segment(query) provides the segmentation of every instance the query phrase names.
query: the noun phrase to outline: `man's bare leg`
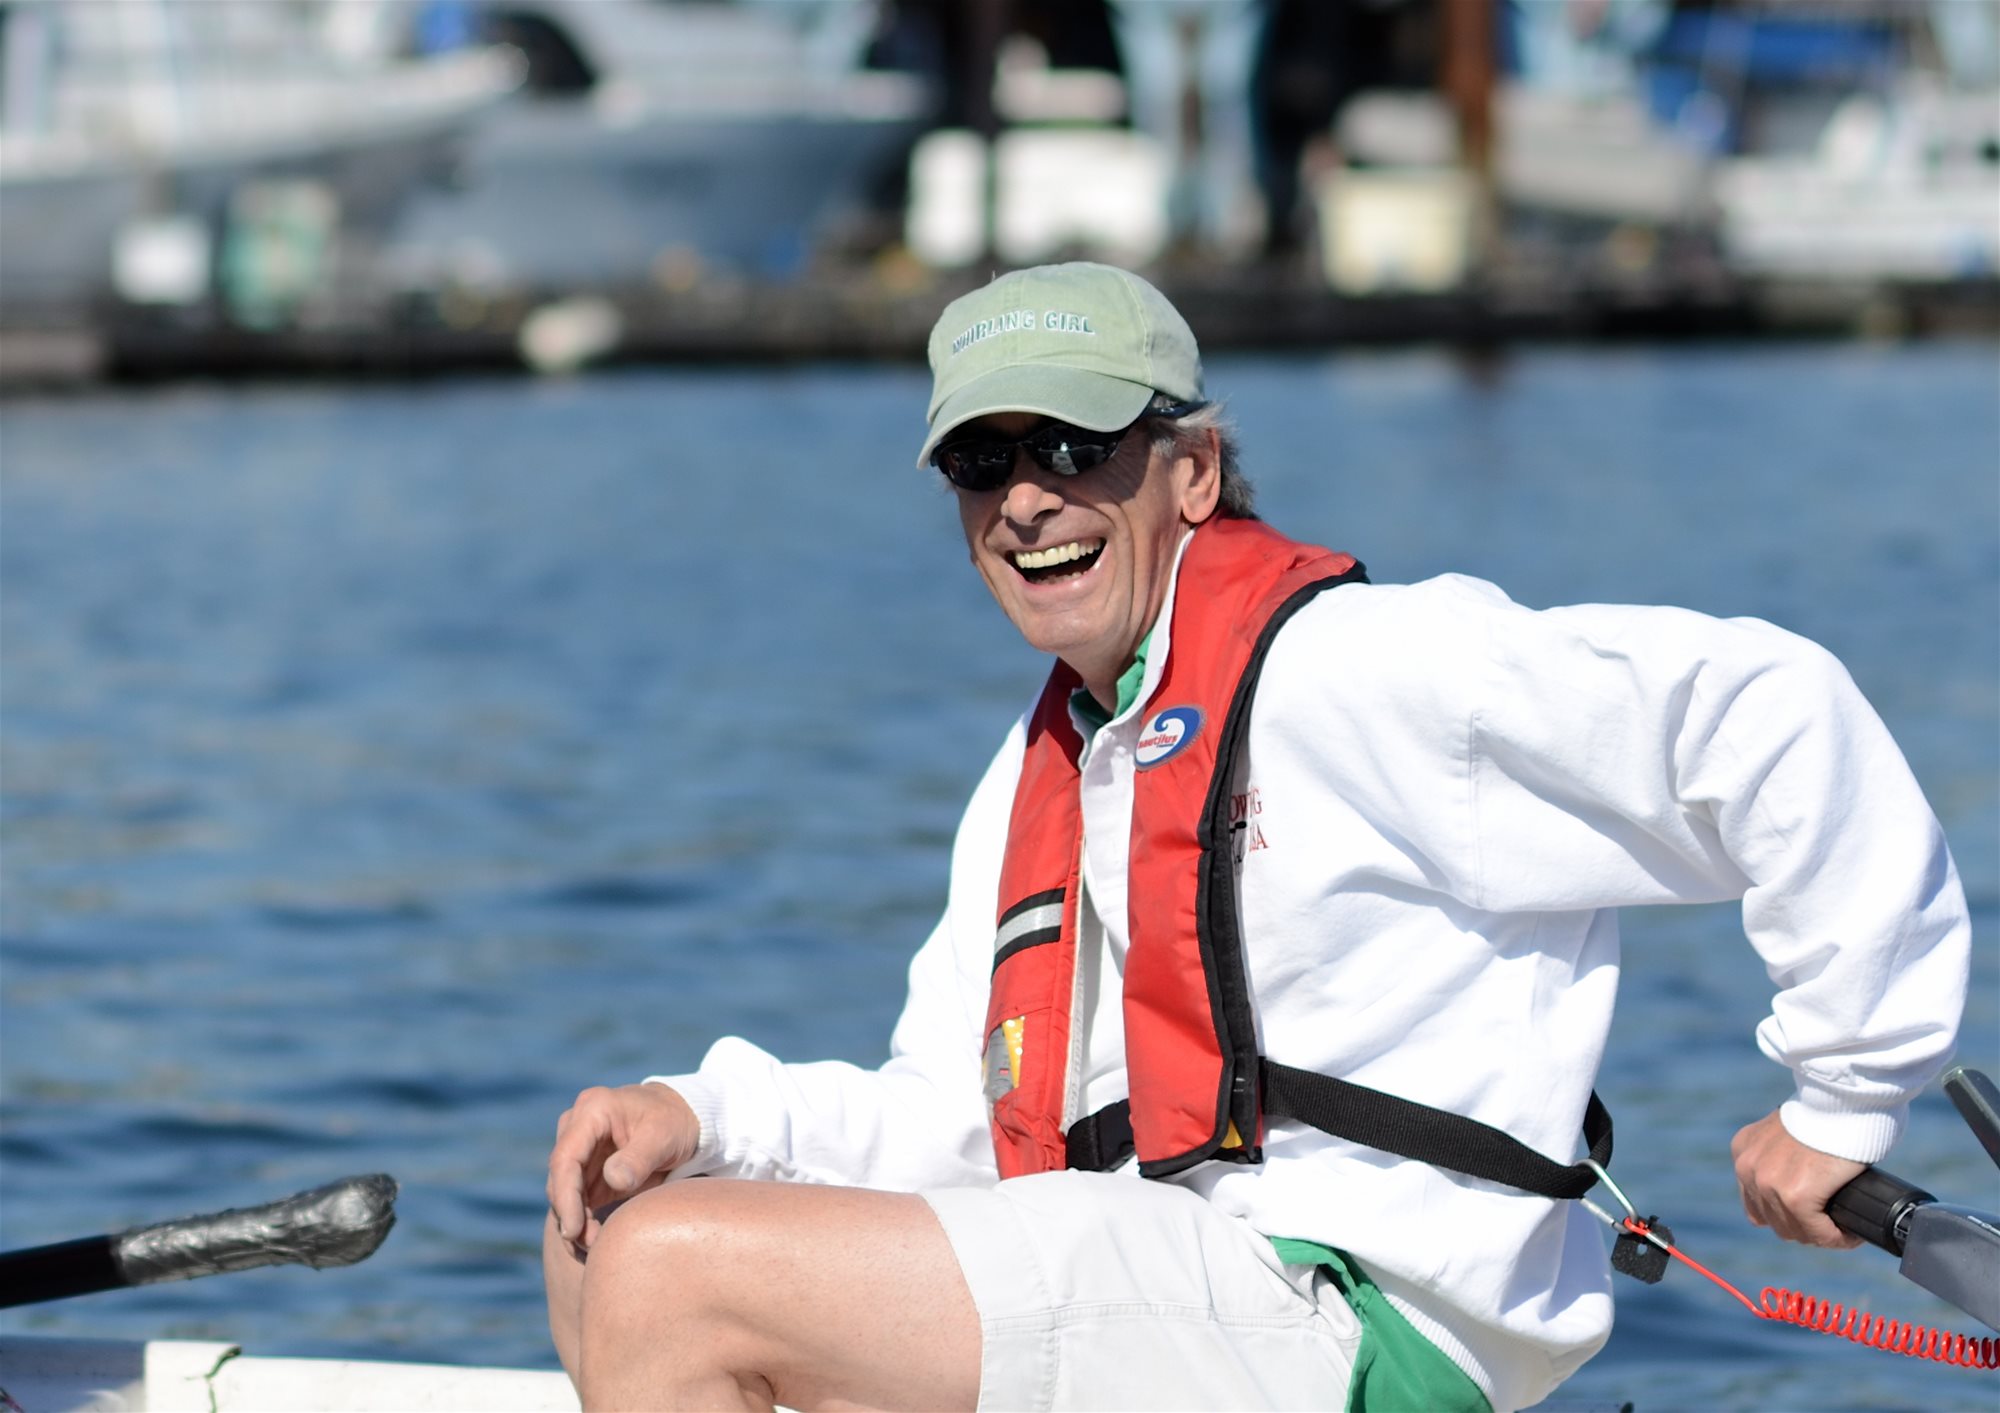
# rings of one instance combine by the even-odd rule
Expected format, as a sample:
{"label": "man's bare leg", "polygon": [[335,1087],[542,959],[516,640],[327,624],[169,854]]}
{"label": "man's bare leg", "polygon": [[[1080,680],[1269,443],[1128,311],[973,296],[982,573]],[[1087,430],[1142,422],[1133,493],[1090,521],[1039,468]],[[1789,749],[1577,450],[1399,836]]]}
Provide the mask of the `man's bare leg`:
{"label": "man's bare leg", "polygon": [[552,1213],[545,1221],[543,1241],[543,1267],[551,1336],[561,1363],[574,1385],[579,1382],[577,1352],[580,1335],[581,1312],[586,1264],[584,1256],[557,1233],[555,1219]]}
{"label": "man's bare leg", "polygon": [[976,1310],[948,1242],[927,1203],[916,1196],[812,1185],[704,1179],[657,1188],[627,1202],[607,1224],[583,1261],[552,1231],[544,1243],[552,1328],[558,1350],[588,1409],[747,1408],[972,1408],[979,1386],[980,1330]]}

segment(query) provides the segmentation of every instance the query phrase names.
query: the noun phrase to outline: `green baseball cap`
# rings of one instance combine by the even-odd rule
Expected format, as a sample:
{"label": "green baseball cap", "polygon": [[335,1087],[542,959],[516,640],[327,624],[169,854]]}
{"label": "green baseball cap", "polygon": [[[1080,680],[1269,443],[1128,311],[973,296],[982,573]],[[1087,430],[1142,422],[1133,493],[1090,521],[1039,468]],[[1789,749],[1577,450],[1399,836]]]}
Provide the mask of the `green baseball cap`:
{"label": "green baseball cap", "polygon": [[1203,401],[1201,364],[1195,339],[1184,319],[1156,288],[1128,271],[1100,264],[1079,262],[1036,267],[1006,274],[948,304],[929,337],[928,355],[935,382],[928,410],[929,430],[916,464],[926,466],[934,448],[954,427],[999,411],[1034,413],[1093,430],[1112,431],[1134,422],[1157,392],[1187,403]]}

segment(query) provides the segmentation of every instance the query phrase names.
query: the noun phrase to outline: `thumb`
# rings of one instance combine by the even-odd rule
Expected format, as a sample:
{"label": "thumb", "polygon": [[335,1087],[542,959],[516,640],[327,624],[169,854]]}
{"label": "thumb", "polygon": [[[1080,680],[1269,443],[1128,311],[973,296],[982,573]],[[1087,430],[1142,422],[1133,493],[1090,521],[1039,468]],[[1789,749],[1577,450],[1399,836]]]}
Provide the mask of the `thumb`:
{"label": "thumb", "polygon": [[630,1140],[607,1158],[601,1171],[604,1184],[614,1191],[623,1194],[632,1193],[668,1165],[668,1157],[663,1144],[649,1135],[641,1135]]}
{"label": "thumb", "polygon": [[686,1159],[694,1141],[686,1130],[699,1127],[685,1101],[671,1089],[651,1083],[628,1090],[629,1105],[617,1148],[607,1156],[599,1171],[603,1185],[617,1194],[630,1195],[646,1187],[660,1175]]}

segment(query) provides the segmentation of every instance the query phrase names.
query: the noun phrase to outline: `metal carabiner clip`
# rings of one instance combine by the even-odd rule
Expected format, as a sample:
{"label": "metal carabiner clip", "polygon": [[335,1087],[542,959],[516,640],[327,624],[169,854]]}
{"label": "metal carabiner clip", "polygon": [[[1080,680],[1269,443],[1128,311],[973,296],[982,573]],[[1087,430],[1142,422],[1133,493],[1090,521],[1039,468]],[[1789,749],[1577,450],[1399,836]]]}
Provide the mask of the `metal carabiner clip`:
{"label": "metal carabiner clip", "polygon": [[1628,1214],[1620,1220],[1586,1197],[1577,1200],[1619,1234],[1612,1250],[1610,1262],[1614,1270],[1649,1284],[1658,1283],[1670,1263],[1672,1230],[1655,1217],[1642,1219],[1629,1199],[1601,1165],[1587,1158],[1584,1162]]}

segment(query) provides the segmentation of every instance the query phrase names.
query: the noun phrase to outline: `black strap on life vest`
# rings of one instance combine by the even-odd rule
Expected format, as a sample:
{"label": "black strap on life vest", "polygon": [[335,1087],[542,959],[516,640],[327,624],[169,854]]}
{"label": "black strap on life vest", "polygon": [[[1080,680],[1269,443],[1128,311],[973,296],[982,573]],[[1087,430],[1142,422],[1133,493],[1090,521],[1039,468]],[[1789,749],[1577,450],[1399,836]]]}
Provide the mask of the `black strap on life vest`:
{"label": "black strap on life vest", "polygon": [[[1556,1200],[1581,1197],[1599,1180],[1585,1161],[1562,1166],[1500,1130],[1479,1121],[1325,1075],[1264,1061],[1261,1066],[1265,1112],[1272,1117],[1292,1118],[1324,1133],[1396,1155]],[[1129,1101],[1119,1100],[1074,1123],[1067,1133],[1068,1168],[1108,1172],[1134,1153]],[[1613,1127],[1609,1112],[1593,1090],[1582,1122],[1589,1162],[1606,1167],[1613,1153]]]}
{"label": "black strap on life vest", "polygon": [[[1554,1199],[1579,1198],[1599,1180],[1596,1173],[1582,1161],[1565,1167],[1498,1129],[1478,1121],[1326,1075],[1263,1061],[1263,1067],[1265,1111],[1272,1116],[1293,1118],[1323,1132],[1400,1156]],[[1613,1148],[1612,1119],[1594,1090],[1586,1109],[1582,1128],[1590,1162],[1608,1166]]]}
{"label": "black strap on life vest", "polygon": [[1067,1168],[1091,1171],[1109,1171],[1119,1166],[1135,1153],[1135,1142],[1130,1120],[1130,1100],[1119,1100],[1074,1123],[1066,1133]]}

